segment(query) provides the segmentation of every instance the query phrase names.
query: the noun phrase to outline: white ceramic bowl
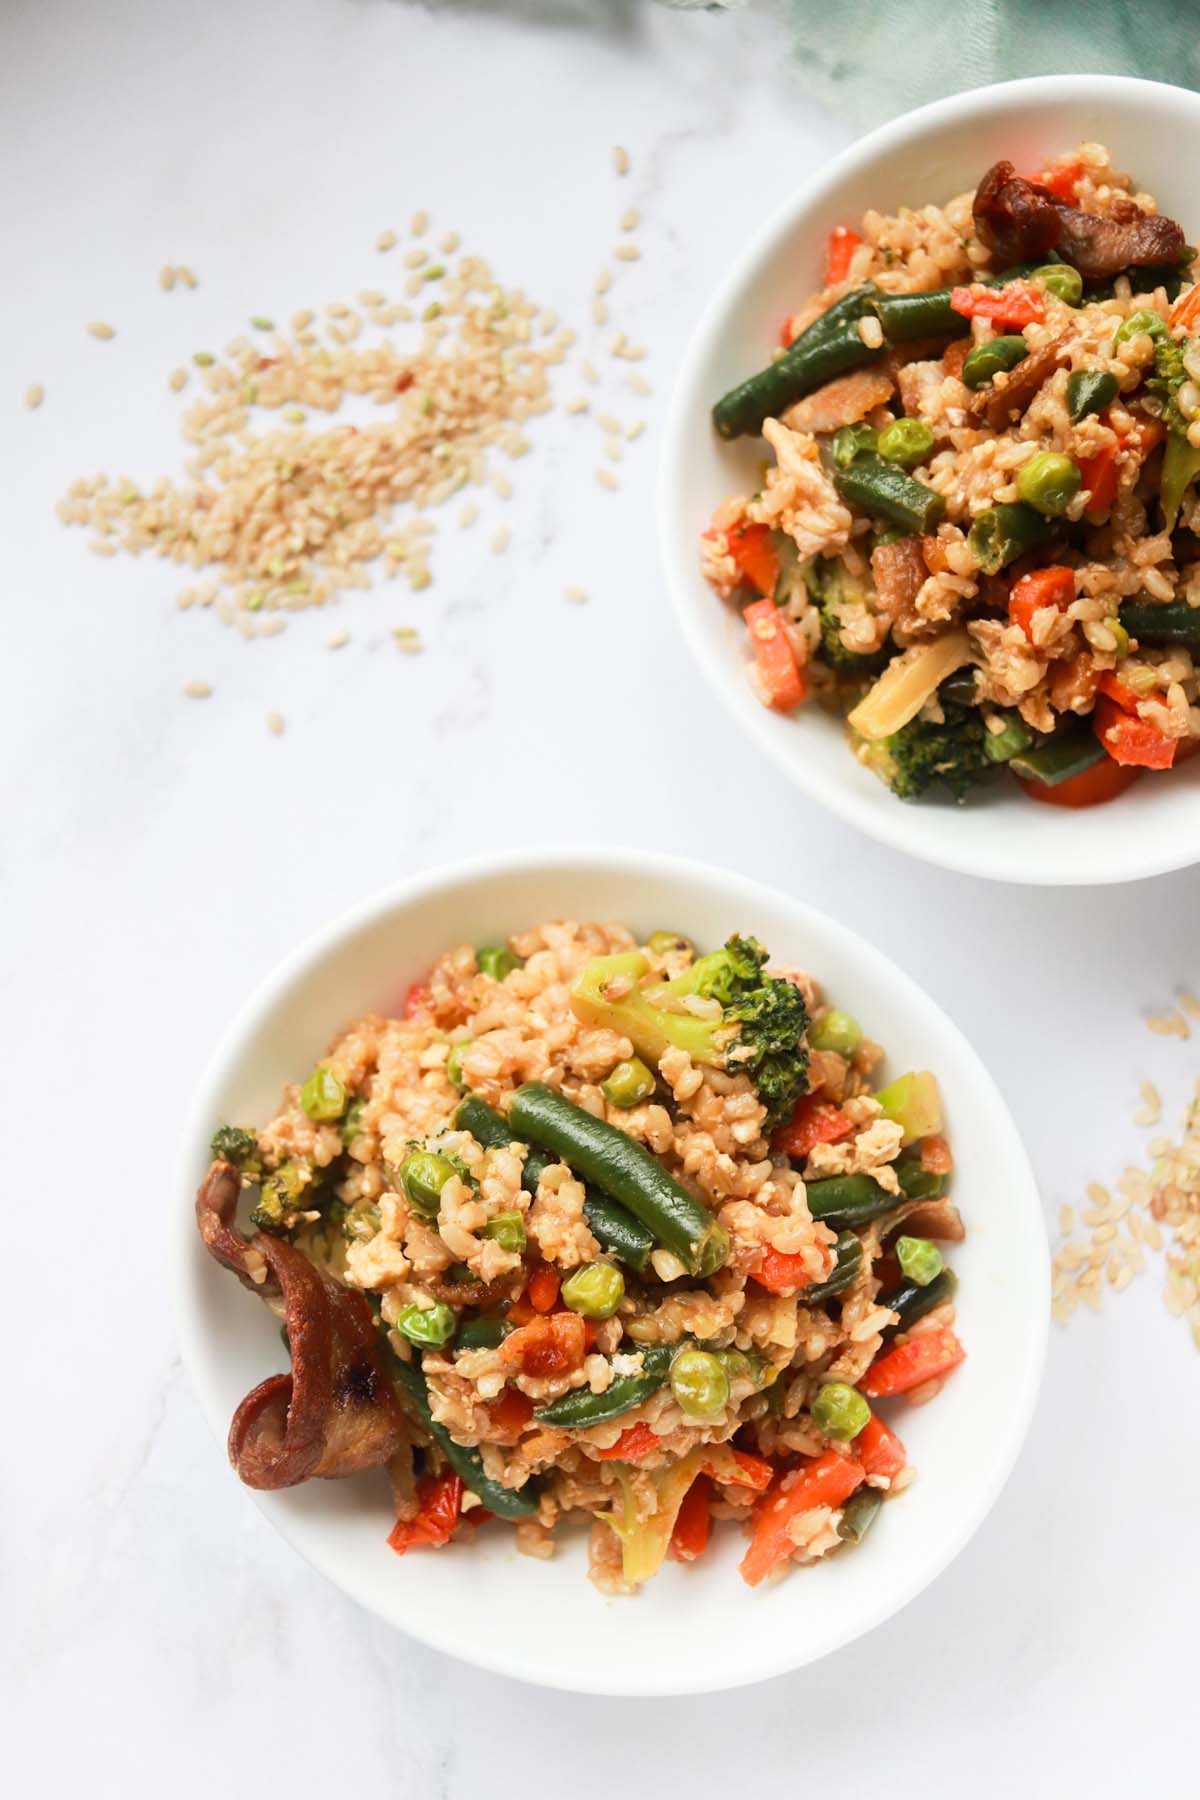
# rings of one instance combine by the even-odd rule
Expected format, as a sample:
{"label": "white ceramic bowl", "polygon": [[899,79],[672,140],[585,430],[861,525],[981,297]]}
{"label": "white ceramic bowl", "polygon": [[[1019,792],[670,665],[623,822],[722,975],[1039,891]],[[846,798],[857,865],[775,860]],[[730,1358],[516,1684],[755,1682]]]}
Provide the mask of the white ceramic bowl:
{"label": "white ceramic bowl", "polygon": [[636,1599],[606,1599],[587,1581],[584,1533],[574,1533],[550,1563],[519,1556],[507,1531],[493,1528],[468,1549],[395,1558],[384,1542],[392,1522],[386,1485],[379,1474],[251,1497],[295,1547],[345,1592],[412,1636],[485,1668],[553,1687],[618,1696],[729,1689],[796,1668],[860,1636],[924,1588],[966,1544],[998,1496],[1026,1432],[1038,1387],[1048,1318],[1048,1263],[1039,1203],[1031,1171],[1006,1106],[969,1043],[929,999],[876,949],[799,901],[702,865],[625,851],[551,852],[500,856],[414,878],[353,911],[293,953],[245,1004],[205,1077],[185,1135],[176,1198],[175,1246],[180,1329],[185,1360],[221,1447],[237,1402],[266,1374],[285,1367],[276,1322],[201,1247],[193,1222],[193,1193],[208,1163],[208,1139],[217,1122],[268,1118],[284,1085],[323,1051],[335,1031],[369,1008],[388,1008],[448,945],[491,940],[547,916],[620,918],[641,931],[670,926],[712,945],[736,929],[757,934],[776,958],[805,967],[887,1047],[892,1072],[928,1065],[941,1076],[968,1238],[953,1256],[960,1279],[960,1329],[969,1357],[934,1405],[905,1416],[901,1429],[921,1479],[883,1515],[865,1546],[753,1592],[736,1573],[744,1545],[737,1533],[720,1531],[705,1561],[691,1569],[670,1563]]}
{"label": "white ceramic bowl", "polygon": [[697,543],[717,504],[730,493],[754,491],[764,446],[757,437],[726,444],[711,429],[710,408],[717,397],[768,359],[782,318],[819,285],[823,246],[833,225],[856,222],[869,206],[886,211],[940,201],[971,187],[994,160],[1005,156],[1025,170],[1085,139],[1106,142],[1116,159],[1194,239],[1200,222],[1192,170],[1200,151],[1200,94],[1140,80],[1084,75],[1021,80],[956,96],[903,116],[851,146],[783,205],[732,261],[729,274],[697,326],[678,379],[663,444],[659,494],[660,533],[667,578],[683,631],[709,678],[751,738],[779,762],[807,794],[877,840],[946,868],[997,879],[1058,885],[1123,882],[1200,862],[1200,758],[1163,779],[1144,778],[1117,801],[1077,813],[1028,802],[1014,783],[1003,783],[959,808],[946,801],[899,802],[850,755],[839,723],[813,707],[788,718],[770,712],[757,701],[746,678],[745,631],[734,612],[717,599],[698,573]]}

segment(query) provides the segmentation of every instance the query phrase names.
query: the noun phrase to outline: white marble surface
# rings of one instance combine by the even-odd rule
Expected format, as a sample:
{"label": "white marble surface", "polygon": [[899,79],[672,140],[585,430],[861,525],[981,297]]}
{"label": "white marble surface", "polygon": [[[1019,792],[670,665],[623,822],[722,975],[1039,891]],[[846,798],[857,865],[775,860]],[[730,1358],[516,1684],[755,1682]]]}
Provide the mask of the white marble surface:
{"label": "white marble surface", "polygon": [[[898,1794],[1132,1791],[1114,1745],[1129,1726],[1144,1791],[1181,1795],[1196,1581],[1196,1354],[1147,1279],[1107,1314],[1053,1334],[1045,1392],[1023,1461],[987,1526],[941,1583],[874,1636],[804,1674],[721,1700],[644,1705],[550,1697],[461,1668],[389,1633],[303,1567],[237,1490],[180,1371],[162,1266],[175,1137],[191,1087],[230,1011],[281,951],[357,897],[416,867],[509,841],[608,839],[725,859],[837,911],[908,965],[974,1037],[1011,1100],[1043,1181],[1048,1213],[1133,1152],[1136,1079],[1154,1073],[1179,1103],[1195,1066],[1194,1047],[1151,1038],[1137,1016],[1196,974],[1194,874],[1108,892],[1001,889],[935,873],[857,840],[752,758],[685,659],[657,579],[653,495],[656,422],[688,327],[733,242],[847,133],[804,101],[770,18],[672,15],[636,4],[423,5],[384,0],[209,0],[204,6],[9,0],[0,17],[0,539],[6,548],[0,718],[4,818],[2,998],[10,1251],[4,1304],[7,1444],[0,1498],[6,1767],[19,1794],[381,1791],[460,1800],[553,1781],[590,1800],[618,1778],[670,1791],[675,1770],[699,1793],[842,1782],[849,1747]],[[96,560],[53,520],[52,503],[72,474],[103,467],[145,478],[177,464],[170,366],[261,310],[281,314],[379,281],[374,236],[422,204],[541,300],[586,322],[591,288],[627,204],[642,208],[644,260],[619,275],[616,322],[649,347],[650,402],[611,390],[613,409],[650,420],[610,496],[592,480],[601,442],[595,424],[554,416],[518,476],[508,557],[444,520],[432,589],[355,596],[338,614],[354,641],[335,656],[323,649],[330,618],[305,617],[275,643],[246,646],[207,615],[176,613],[163,567]],[[197,293],[160,294],[155,273],[169,259],[201,272]],[[404,620],[423,628],[425,656],[398,658],[386,628]],[[518,776],[538,806],[502,808],[484,796]],[[619,183],[609,161],[615,139],[630,145],[634,172]],[[204,705],[179,697],[193,676],[215,685]],[[96,316],[119,325],[110,345],[84,335]],[[30,416],[19,397],[37,379],[49,398]],[[563,602],[566,581],[592,590],[587,608]],[[266,735],[267,708],[287,714],[285,738]]]}

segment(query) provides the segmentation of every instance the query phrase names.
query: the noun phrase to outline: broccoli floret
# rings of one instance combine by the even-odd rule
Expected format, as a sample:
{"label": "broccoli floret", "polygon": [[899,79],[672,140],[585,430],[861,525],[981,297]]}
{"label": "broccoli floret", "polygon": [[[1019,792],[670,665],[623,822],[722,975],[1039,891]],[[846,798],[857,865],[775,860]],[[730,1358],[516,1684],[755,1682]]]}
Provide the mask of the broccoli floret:
{"label": "broccoli floret", "polygon": [[817,556],[807,567],[806,580],[810,599],[817,605],[820,617],[821,653],[825,663],[840,674],[868,677],[881,671],[887,662],[889,653],[886,648],[864,654],[851,651],[841,640],[840,606],[851,601],[866,601],[866,589],[853,584],[841,564]]}
{"label": "broccoli floret", "polygon": [[309,1209],[313,1203],[308,1191],[315,1185],[316,1173],[311,1165],[298,1159],[289,1159],[262,1180],[259,1197],[251,1213],[251,1221],[259,1229],[281,1235],[291,1230],[301,1209]]}
{"label": "broccoli floret", "polygon": [[[640,951],[596,959],[585,967],[572,990],[572,1008],[583,1021],[605,1026],[629,1038],[642,1058],[653,1067],[669,1047],[682,1048],[697,1063],[748,1075],[767,1111],[768,1126],[785,1119],[807,1084],[808,1058],[805,1037],[809,1018],[802,993],[790,980],[765,974],[766,953],[756,940],[734,935],[721,950],[701,958],[677,979],[645,989],[640,984],[650,970],[647,958]],[[693,996],[716,1001],[721,1011],[713,1018],[699,1017],[680,1003]]]}
{"label": "broccoli floret", "polygon": [[1187,435],[1189,423],[1180,410],[1178,396],[1183,383],[1191,379],[1185,365],[1185,357],[1200,348],[1200,340],[1189,339],[1178,341],[1165,337],[1156,342],[1154,371],[1147,380],[1147,388],[1164,400],[1163,419],[1168,429],[1159,484],[1161,503],[1167,528],[1173,529],[1186,491],[1200,473],[1200,450],[1190,443]]}
{"label": "broccoli floret", "polygon": [[915,719],[891,736],[878,742],[859,741],[858,756],[901,799],[914,799],[940,781],[960,802],[993,766],[984,749],[986,731],[979,709],[943,703],[944,723]]}
{"label": "broccoli floret", "polygon": [[224,1124],[216,1130],[211,1140],[210,1151],[213,1158],[231,1163],[244,1173],[257,1173],[260,1166],[257,1136],[253,1130]]}

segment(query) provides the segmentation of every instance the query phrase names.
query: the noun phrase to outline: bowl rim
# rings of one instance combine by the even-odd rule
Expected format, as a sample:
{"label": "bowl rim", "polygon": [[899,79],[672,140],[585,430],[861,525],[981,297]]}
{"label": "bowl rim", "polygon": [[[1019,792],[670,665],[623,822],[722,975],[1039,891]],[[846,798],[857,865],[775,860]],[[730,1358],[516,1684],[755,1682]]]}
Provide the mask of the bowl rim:
{"label": "bowl rim", "polygon": [[763,705],[743,706],[728,665],[705,638],[696,601],[697,570],[673,526],[687,441],[691,435],[699,373],[720,334],[718,329],[744,289],[748,274],[815,212],[832,189],[934,129],[966,122],[982,112],[994,115],[1053,100],[1085,99],[1102,105],[1106,96],[1136,99],[1148,110],[1162,109],[1164,101],[1192,112],[1200,129],[1200,92],[1125,74],[1033,75],[965,90],[901,114],[851,142],[771,211],[742,247],[695,321],[674,381],[660,447],[656,493],[660,559],[678,625],[695,658],[733,720],[807,796],[874,841],[951,872],[1010,883],[1054,887],[1118,885],[1180,870],[1200,862],[1200,844],[1179,846],[1173,834],[1161,833],[1162,850],[1146,849],[1133,869],[1122,862],[1124,833],[1113,832],[1109,859],[1093,855],[1082,869],[1072,855],[1072,832],[1061,829],[1062,849],[1041,849],[1035,866],[1020,866],[1000,839],[994,851],[963,845],[950,830],[928,843],[915,840],[909,809],[899,801],[889,810],[876,810],[850,783],[828,782],[791,754],[776,720]]}
{"label": "bowl rim", "polygon": [[550,1671],[510,1643],[494,1650],[483,1633],[465,1646],[452,1630],[441,1631],[436,1617],[398,1621],[379,1586],[358,1579],[338,1556],[336,1529],[327,1548],[321,1536],[271,1505],[275,1495],[242,1488],[294,1551],[344,1594],[405,1636],[475,1667],[547,1689],[626,1698],[647,1698],[729,1691],[793,1672],[869,1634],[937,1580],[980,1528],[1006,1486],[1028,1435],[1043,1377],[1049,1330],[1050,1269],[1043,1210],[1032,1163],[1003,1094],[980,1056],[959,1026],[911,976],[876,945],[813,905],[750,877],[675,854],[591,845],[541,847],[485,853],[418,872],[369,896],[307,935],[250,991],[209,1057],[185,1117],[174,1174],[170,1283],[182,1362],[215,1440],[224,1449],[230,1409],[216,1379],[195,1282],[199,1245],[193,1205],[198,1169],[207,1157],[216,1100],[230,1066],[277,1002],[351,937],[392,914],[468,883],[541,874],[549,890],[558,874],[588,872],[665,879],[730,895],[784,907],[803,925],[810,922],[857,959],[865,986],[881,976],[904,1009],[933,1016],[956,1051],[956,1073],[988,1107],[1013,1163],[1012,1205],[1028,1215],[1030,1246],[1046,1251],[1027,1272],[1032,1305],[1022,1338],[1023,1364],[1010,1394],[1008,1438],[986,1484],[973,1490],[934,1552],[907,1578],[897,1579],[880,1608],[863,1621],[834,1625],[801,1654],[752,1655],[750,1645],[740,1642],[737,1668],[719,1678],[669,1670],[660,1682],[642,1680],[635,1692],[616,1680],[581,1679],[568,1669]]}

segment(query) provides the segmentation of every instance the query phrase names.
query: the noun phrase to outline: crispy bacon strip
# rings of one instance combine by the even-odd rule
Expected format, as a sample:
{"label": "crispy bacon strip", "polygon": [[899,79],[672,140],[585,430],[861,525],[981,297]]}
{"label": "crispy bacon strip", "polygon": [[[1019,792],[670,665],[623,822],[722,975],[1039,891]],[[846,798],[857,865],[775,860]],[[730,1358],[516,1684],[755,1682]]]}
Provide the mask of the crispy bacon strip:
{"label": "crispy bacon strip", "polygon": [[211,1254],[263,1297],[281,1297],[292,1362],[291,1373],[270,1376],[244,1398],[233,1417],[228,1443],[230,1461],[247,1486],[269,1490],[292,1486],[311,1477],[337,1478],[387,1463],[407,1439],[407,1423],[386,1371],[375,1328],[365,1297],[335,1282],[286,1241],[260,1232],[247,1241],[233,1225],[240,1189],[240,1176],[231,1164],[214,1161],[196,1196],[198,1230]]}
{"label": "crispy bacon strip", "polygon": [[1038,260],[1055,249],[1088,280],[1104,280],[1127,266],[1141,267],[1178,261],[1185,243],[1183,229],[1172,219],[1143,212],[1131,199],[1116,200],[1107,216],[1087,213],[1064,202],[1048,188],[1017,175],[1011,162],[1002,159],[989,168],[978,185],[973,206],[975,226],[982,241],[1003,265]]}
{"label": "crispy bacon strip", "polygon": [[986,423],[993,431],[1002,431],[1025,412],[1041,388],[1054,372],[1066,354],[1065,333],[1027,355],[1006,374],[1002,374],[972,397],[967,409],[969,417],[977,424]]}

